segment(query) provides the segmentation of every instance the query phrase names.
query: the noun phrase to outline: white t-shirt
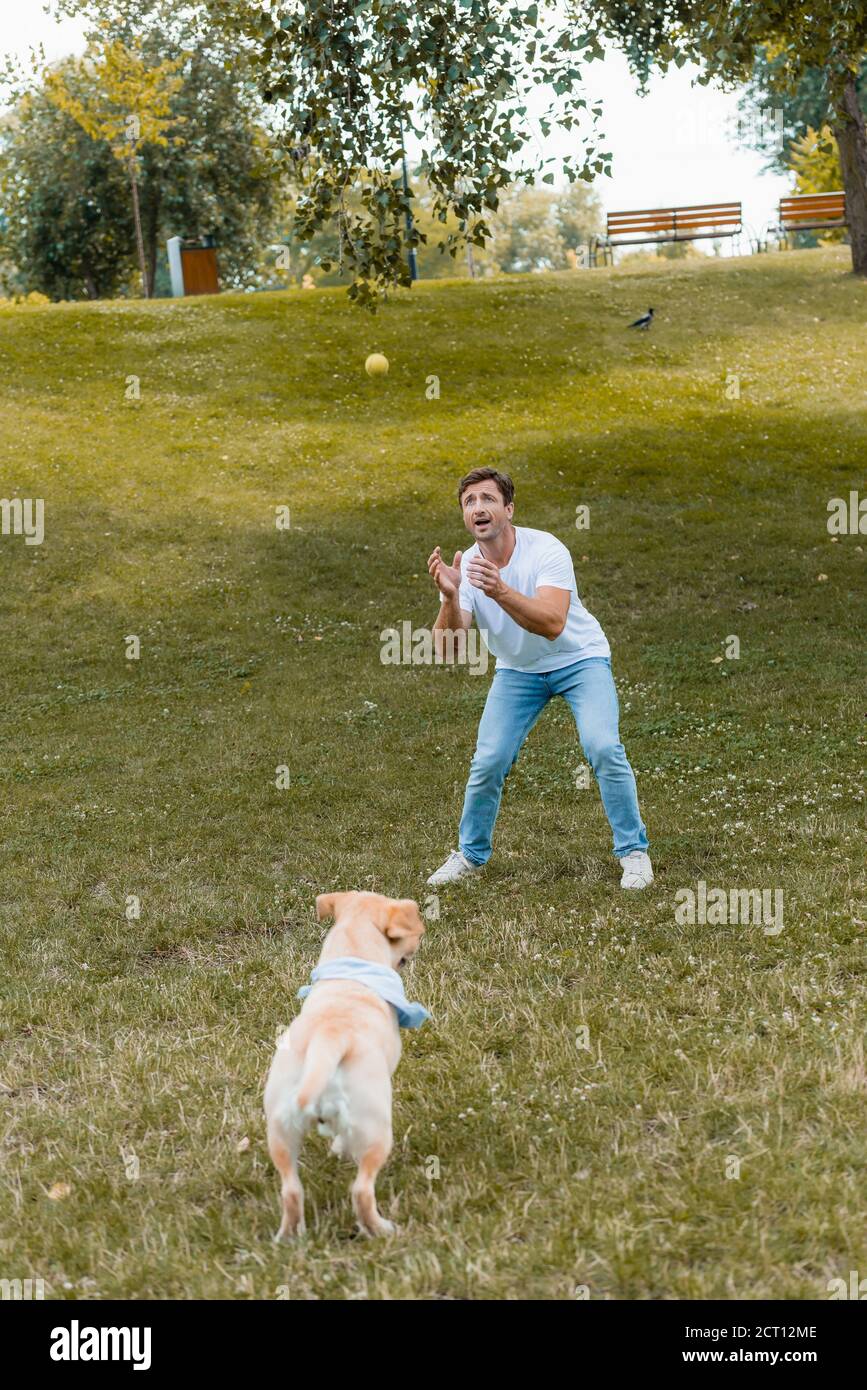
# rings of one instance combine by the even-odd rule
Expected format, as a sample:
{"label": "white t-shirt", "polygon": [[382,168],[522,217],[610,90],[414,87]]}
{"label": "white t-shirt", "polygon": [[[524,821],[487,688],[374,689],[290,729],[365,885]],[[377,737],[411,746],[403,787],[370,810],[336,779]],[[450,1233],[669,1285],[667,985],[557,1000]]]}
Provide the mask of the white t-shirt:
{"label": "white t-shirt", "polygon": [[610,656],[610,648],[600,624],[584,607],[578,596],[573,561],[568,548],[551,533],[524,527],[515,527],[516,544],[508,564],[500,569],[503,581],[522,595],[534,597],[539,586],[551,586],[570,591],[571,597],[564,631],[555,639],[550,640],[523,628],[492,598],[470,583],[466,573],[469,562],[482,552],[475,542],[462,556],[459,607],[474,617],[478,628],[487,632],[486,644],[496,659],[496,667],[538,673],[552,671],[590,657]]}

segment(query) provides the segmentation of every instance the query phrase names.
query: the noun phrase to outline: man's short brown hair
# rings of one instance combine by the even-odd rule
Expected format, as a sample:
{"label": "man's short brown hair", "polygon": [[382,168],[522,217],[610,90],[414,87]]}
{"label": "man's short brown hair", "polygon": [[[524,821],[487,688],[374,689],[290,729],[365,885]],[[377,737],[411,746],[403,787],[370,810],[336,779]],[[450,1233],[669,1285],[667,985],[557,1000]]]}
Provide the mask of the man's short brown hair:
{"label": "man's short brown hair", "polygon": [[490,480],[494,481],[499,489],[506,505],[508,505],[514,501],[515,488],[513,482],[509,476],[489,467],[481,467],[473,470],[461,479],[458,488],[458,501],[462,504],[463,492],[470,486],[481,481]]}

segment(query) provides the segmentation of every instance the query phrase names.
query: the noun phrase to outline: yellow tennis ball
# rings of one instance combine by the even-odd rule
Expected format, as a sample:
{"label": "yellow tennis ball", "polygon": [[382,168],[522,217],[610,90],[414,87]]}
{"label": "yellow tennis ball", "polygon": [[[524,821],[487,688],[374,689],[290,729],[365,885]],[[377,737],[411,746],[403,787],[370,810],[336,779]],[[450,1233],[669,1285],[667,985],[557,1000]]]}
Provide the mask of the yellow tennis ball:
{"label": "yellow tennis ball", "polygon": [[373,353],[368,356],[365,363],[365,370],[370,377],[386,375],[389,370],[389,363],[387,358],[381,353]]}

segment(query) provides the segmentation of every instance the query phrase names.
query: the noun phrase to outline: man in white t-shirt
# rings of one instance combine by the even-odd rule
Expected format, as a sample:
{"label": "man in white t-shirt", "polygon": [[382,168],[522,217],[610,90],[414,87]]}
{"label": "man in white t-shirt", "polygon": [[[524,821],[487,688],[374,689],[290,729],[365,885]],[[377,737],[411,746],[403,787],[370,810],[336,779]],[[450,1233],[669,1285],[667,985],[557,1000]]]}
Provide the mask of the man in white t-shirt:
{"label": "man in white t-shirt", "polygon": [[447,649],[445,634],[468,630],[474,618],[497,662],[480,725],[466,790],[458,846],[426,882],[439,887],[479,872],[491,855],[493,832],[504,782],[533,724],[550,698],[562,694],[572,709],[582,747],[596,777],[614,841],[614,853],[622,865],[621,887],[641,890],[653,881],[646,830],[640,816],[634,776],[618,734],[619,708],[611,669],[610,648],[601,626],[579,600],[571,552],[551,533],[513,525],[514,487],[511,478],[491,468],[477,468],[461,480],[458,494],[465,524],[476,542],[447,566],[437,546],[427,565],[440,593],[441,608],[433,630],[439,656]]}

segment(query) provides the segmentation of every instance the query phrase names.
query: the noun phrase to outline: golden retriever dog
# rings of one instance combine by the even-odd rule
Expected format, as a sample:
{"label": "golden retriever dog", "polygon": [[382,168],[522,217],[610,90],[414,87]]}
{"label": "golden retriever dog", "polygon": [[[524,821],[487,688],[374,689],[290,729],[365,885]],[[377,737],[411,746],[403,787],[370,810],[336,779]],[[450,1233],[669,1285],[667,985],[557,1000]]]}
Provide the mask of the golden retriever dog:
{"label": "golden retriever dog", "polygon": [[300,1013],[279,1040],[266,1085],[264,1101],[270,1155],[281,1176],[282,1220],[276,1239],[284,1242],[304,1233],[304,1195],[298,1172],[299,1152],[308,1129],[315,1121],[320,1133],[333,1137],[332,1152],[355,1162],[358,1170],[351,1188],[352,1204],[361,1231],[371,1235],[389,1234],[395,1227],[377,1211],[374,1181],[392,1149],[392,1077],[401,1056],[400,1026],[418,1027],[429,1015],[420,1005],[407,1003],[398,971],[415,955],[425,929],[417,904],[411,899],[393,900],[372,892],[335,892],[316,897],[317,919],[336,918],[326,938],[310,985],[298,992],[306,999]]}

